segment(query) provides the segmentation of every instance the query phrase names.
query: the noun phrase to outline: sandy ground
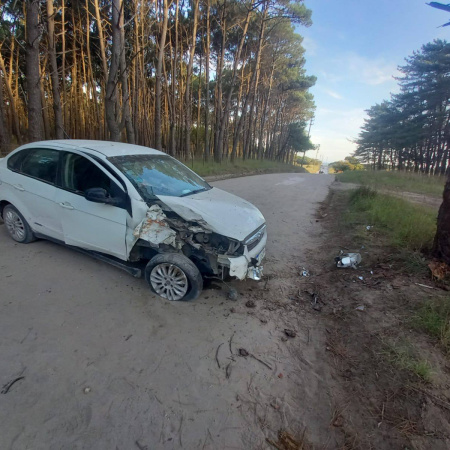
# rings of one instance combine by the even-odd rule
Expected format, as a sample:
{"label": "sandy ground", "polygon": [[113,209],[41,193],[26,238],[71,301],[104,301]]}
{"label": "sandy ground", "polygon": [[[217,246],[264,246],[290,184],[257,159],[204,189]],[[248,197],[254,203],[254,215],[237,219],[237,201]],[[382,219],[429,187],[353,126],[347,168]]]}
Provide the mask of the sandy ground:
{"label": "sandy ground", "polygon": [[[120,270],[50,242],[40,241],[27,245],[15,244],[7,235],[4,225],[0,225],[0,387],[17,377],[23,377],[4,395],[0,395],[0,449],[121,449],[270,449],[265,437],[274,438],[281,427],[299,435],[306,428],[309,440],[322,448],[335,448],[333,431],[330,427],[332,412],[329,390],[333,381],[323,357],[326,334],[318,318],[296,310],[289,298],[295,291],[300,269],[308,264],[308,258],[320,242],[321,225],[314,218],[318,203],[324,200],[334,176],[301,174],[271,174],[220,181],[213,184],[243,197],[258,206],[267,219],[269,235],[265,281],[232,282],[240,294],[237,301],[228,300],[226,290],[207,289],[195,302],[169,302],[153,296],[143,280],[135,279]],[[285,341],[284,328],[293,328],[298,336]],[[238,348],[244,348],[258,359],[238,355]],[[256,303],[255,309],[244,305],[250,298]]]}

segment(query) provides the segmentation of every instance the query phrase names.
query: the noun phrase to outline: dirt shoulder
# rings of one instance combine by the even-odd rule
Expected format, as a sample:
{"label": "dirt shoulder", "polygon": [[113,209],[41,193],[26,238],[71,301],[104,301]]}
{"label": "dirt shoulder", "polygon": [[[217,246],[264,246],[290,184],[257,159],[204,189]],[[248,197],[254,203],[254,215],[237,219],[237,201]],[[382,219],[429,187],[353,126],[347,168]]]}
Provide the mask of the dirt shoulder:
{"label": "dirt shoulder", "polygon": [[[332,189],[328,198],[319,211],[317,218],[324,228],[324,240],[311,262],[311,276],[304,282],[301,295],[315,295],[322,324],[326,329],[326,358],[334,384],[330,387],[330,394],[334,412],[331,424],[338,432],[343,448],[350,449],[446,449],[450,448],[450,366],[445,352],[439,344],[414,328],[412,322],[417,309],[428,302],[449,295],[432,281],[426,272],[408,273],[396,250],[389,247],[380,233],[366,230],[364,223],[351,228],[342,218],[347,208],[347,193]],[[334,258],[340,250],[359,252],[362,256],[362,262],[358,269],[337,269],[334,265]]]}

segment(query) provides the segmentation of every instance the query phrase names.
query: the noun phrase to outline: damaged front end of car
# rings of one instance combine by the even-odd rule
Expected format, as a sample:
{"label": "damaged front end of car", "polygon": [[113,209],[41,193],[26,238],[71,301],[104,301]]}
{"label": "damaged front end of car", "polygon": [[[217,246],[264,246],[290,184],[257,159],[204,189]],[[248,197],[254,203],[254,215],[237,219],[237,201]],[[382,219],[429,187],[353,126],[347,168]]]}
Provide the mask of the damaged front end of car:
{"label": "damaged front end of car", "polygon": [[133,230],[134,245],[130,255],[131,260],[137,260],[150,257],[157,253],[181,253],[192,261],[203,275],[224,279],[230,276],[242,280],[249,278],[260,281],[263,273],[262,261],[265,255],[265,248],[267,237],[265,223],[242,241],[236,240],[216,232],[201,215],[191,210],[175,211],[163,203],[158,202],[149,207],[144,218]]}

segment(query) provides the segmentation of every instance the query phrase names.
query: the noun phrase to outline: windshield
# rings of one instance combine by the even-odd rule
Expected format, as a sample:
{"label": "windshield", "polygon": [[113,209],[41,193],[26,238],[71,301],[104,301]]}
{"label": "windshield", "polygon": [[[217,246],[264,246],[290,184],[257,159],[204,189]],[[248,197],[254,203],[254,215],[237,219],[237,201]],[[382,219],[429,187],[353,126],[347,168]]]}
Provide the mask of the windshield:
{"label": "windshield", "polygon": [[180,197],[211,189],[209,185],[196,174],[177,160],[167,155],[128,155],[108,158],[130,181],[138,190],[145,200],[154,198],[155,195],[159,195]]}

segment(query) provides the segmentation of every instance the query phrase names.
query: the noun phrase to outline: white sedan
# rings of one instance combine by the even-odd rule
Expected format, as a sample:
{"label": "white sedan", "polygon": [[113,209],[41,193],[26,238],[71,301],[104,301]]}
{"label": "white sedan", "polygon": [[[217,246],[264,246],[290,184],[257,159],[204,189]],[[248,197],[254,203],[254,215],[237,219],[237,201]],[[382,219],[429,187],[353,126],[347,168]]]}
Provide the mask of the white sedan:
{"label": "white sedan", "polygon": [[180,162],[164,153],[145,147],[114,142],[70,140],[34,142],[20,147],[0,161],[0,212],[10,236],[17,242],[28,243],[38,238],[51,240],[71,247],[126,270],[137,277],[143,274],[154,292],[168,300],[188,300],[196,298],[203,288],[203,276],[260,279],[267,237],[265,219],[257,208],[243,199],[213,187]]}

